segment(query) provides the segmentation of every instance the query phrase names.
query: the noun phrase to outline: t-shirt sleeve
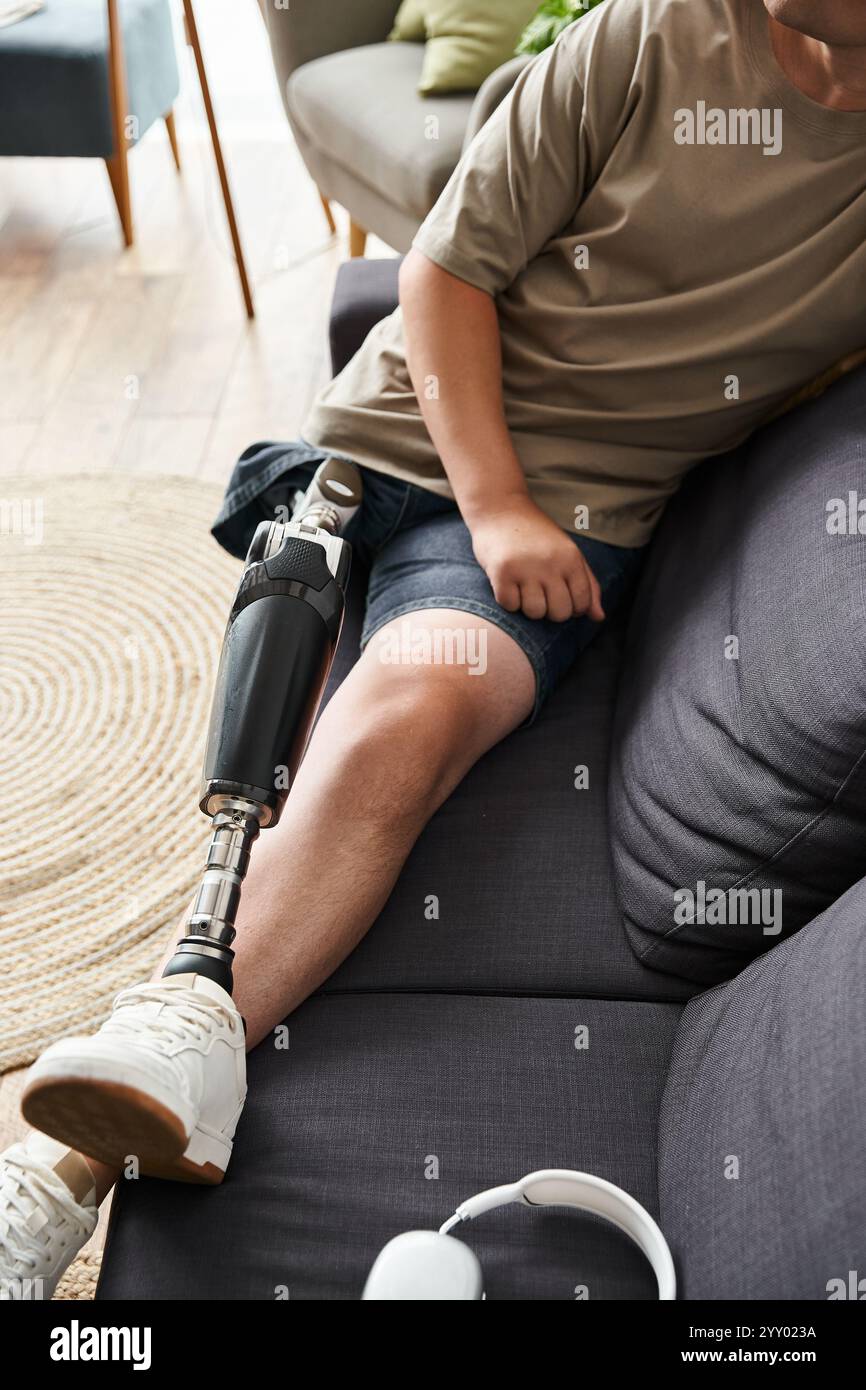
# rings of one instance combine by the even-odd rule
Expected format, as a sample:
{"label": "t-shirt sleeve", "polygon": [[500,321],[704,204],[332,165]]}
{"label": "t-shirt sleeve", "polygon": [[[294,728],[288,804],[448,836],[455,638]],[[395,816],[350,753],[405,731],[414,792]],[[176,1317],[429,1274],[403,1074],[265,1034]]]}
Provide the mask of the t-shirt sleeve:
{"label": "t-shirt sleeve", "polygon": [[[605,152],[612,148],[628,106],[629,79],[634,72],[642,0],[608,0],[564,32],[554,45],[522,71],[514,87],[469,146],[437,203],[415,236],[413,246],[450,273],[493,295],[503,291],[554,236],[569,224]],[[603,67],[604,82],[597,77]],[[618,22],[610,23],[615,10]]]}

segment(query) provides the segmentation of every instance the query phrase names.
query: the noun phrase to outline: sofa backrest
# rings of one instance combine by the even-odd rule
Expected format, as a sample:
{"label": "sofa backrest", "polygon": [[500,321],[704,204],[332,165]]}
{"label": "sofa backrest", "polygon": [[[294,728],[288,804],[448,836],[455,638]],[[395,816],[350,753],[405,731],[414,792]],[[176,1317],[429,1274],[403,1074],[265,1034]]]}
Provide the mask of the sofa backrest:
{"label": "sofa backrest", "polygon": [[866,880],[862,880],[821,916],[748,967],[739,977],[692,1000],[680,1021],[661,1112],[659,1139],[660,1220],[677,1265],[679,1296],[693,1300],[866,1300],[866,1106],[863,1099],[866,1049]]}
{"label": "sofa backrest", "polygon": [[832,386],[824,395],[768,426],[736,452],[700,466],[670,505],[652,547],[636,601],[614,738],[609,804],[617,889],[630,941],[644,963],[708,985],[728,977],[821,912],[860,877],[866,867],[866,374],[862,368]]}

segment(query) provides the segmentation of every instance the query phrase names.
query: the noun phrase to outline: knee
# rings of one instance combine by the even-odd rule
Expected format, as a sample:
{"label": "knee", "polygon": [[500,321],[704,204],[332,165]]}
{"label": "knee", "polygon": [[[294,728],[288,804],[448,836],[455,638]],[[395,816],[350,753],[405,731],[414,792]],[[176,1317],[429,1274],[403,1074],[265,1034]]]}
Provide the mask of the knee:
{"label": "knee", "polygon": [[362,671],[363,661],[356,670],[351,703],[341,701],[344,727],[339,735],[344,757],[349,754],[363,770],[386,812],[389,805],[397,816],[412,801],[428,803],[443,800],[481,751],[483,721],[467,675],[430,667],[372,666]]}

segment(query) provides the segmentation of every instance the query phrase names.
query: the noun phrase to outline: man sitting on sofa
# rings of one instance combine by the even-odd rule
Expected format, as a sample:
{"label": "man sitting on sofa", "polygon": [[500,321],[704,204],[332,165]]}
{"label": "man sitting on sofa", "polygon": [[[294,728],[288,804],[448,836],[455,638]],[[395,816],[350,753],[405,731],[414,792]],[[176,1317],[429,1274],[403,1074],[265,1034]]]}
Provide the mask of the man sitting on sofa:
{"label": "man sitting on sofa", "polygon": [[[176,976],[127,990],[96,1037],[63,1040],[37,1062],[24,1097],[51,1088],[50,1138],[35,1134],[0,1159],[0,1267],[5,1275],[42,1274],[49,1288],[94,1226],[96,1207],[128,1153],[138,1155],[142,1172],[221,1179],[245,1096],[244,1045],[255,1046],[331,974],[374,922],[425,822],[487,749],[537,714],[551,690],[627,591],[665,504],[694,463],[735,446],[809,381],[863,344],[866,256],[866,6],[856,0],[606,0],[529,67],[463,159],[401,269],[401,309],[375,329],[350,365],[318,398],[299,445],[250,449],[239,465],[215,532],[238,555],[275,496],[290,497],[328,453],[362,464],[366,497],[350,538],[372,566],[362,657],[326,707],[279,825],[255,850],[238,922],[235,1000],[200,975]],[[407,621],[418,640],[463,626],[484,655],[484,678],[470,679],[466,666],[386,660]],[[217,1160],[197,1164],[197,1138]]]}

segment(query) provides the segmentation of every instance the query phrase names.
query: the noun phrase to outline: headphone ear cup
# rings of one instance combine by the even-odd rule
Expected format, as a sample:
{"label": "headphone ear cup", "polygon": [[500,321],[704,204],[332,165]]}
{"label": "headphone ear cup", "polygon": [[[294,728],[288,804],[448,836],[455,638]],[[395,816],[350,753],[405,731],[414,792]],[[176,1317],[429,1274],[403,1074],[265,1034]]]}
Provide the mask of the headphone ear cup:
{"label": "headphone ear cup", "polygon": [[369,1274],[362,1297],[363,1301],[479,1301],[482,1297],[483,1282],[481,1265],[471,1249],[455,1238],[430,1231],[411,1231],[396,1236],[381,1250]]}

